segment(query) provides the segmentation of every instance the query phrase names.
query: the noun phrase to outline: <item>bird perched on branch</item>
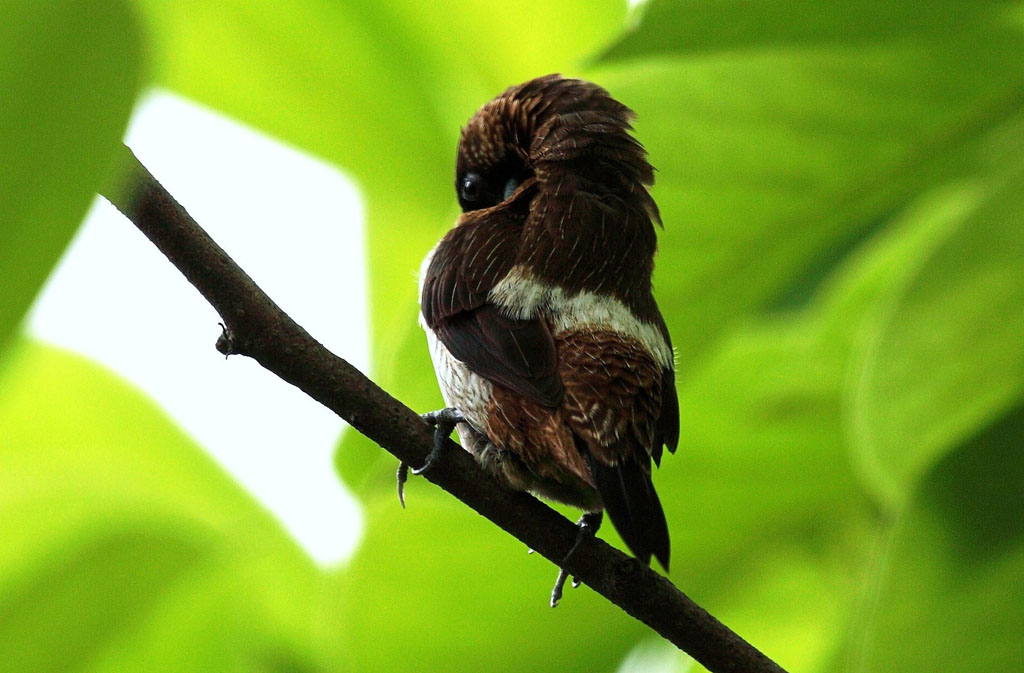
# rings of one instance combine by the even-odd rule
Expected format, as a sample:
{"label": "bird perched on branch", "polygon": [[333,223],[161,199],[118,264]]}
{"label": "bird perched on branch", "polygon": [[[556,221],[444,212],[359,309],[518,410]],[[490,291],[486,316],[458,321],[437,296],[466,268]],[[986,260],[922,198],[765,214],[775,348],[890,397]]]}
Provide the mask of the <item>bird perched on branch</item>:
{"label": "bird perched on branch", "polygon": [[[463,213],[424,261],[421,282],[421,319],[447,409],[423,415],[436,426],[434,449],[420,473],[438,458],[453,427],[457,427],[462,444],[484,467],[514,487],[581,508],[580,535],[597,531],[604,510],[632,553],[647,565],[652,555],[667,569],[669,564],[669,534],[664,514],[651,480],[651,462],[660,464],[663,448],[676,449],[679,422],[672,347],[667,329],[651,291],[658,210],[648,191],[654,177],[643,146],[630,135],[633,112],[595,84],[550,74],[510,88],[482,107],[463,128],[458,147],[455,186]],[[566,577],[563,570],[551,598],[556,605]]]}

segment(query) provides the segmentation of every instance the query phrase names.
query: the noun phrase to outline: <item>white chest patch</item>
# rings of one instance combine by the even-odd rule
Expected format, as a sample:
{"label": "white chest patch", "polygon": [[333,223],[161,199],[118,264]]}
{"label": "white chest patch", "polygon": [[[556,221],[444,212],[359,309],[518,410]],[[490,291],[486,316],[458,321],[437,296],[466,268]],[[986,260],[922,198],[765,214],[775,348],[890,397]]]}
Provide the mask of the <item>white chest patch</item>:
{"label": "white chest patch", "polygon": [[495,304],[504,308],[510,316],[525,319],[543,315],[550,319],[555,338],[564,331],[607,330],[635,340],[645,348],[662,368],[671,368],[675,365],[673,353],[658,327],[638,319],[626,305],[616,298],[591,292],[582,292],[570,295],[560,288],[551,286],[536,279],[528,272],[517,266],[491,290],[489,297]]}

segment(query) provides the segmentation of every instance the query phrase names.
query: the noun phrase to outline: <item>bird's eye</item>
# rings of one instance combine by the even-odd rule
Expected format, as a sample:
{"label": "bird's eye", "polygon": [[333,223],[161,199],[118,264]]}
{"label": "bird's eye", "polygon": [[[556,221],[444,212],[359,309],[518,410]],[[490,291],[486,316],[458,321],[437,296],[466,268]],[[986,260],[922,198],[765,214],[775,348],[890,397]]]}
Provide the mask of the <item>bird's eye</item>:
{"label": "bird's eye", "polygon": [[505,183],[503,196],[503,200],[506,200],[511,197],[520,184],[515,178],[511,178]]}
{"label": "bird's eye", "polygon": [[460,187],[460,195],[463,201],[468,202],[475,202],[481,197],[483,184],[481,177],[478,173],[472,172],[466,174],[462,179]]}

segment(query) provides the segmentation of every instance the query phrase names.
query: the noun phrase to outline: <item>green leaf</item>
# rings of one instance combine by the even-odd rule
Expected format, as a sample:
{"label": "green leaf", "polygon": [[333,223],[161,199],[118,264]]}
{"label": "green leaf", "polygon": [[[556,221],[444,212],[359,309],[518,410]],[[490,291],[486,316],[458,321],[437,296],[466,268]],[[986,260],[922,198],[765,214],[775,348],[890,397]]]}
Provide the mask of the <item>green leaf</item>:
{"label": "green leaf", "polygon": [[31,0],[5,1],[0,22],[0,214],[0,272],[4,286],[0,298],[0,348],[7,341],[78,226],[96,192],[113,167],[115,153],[140,84],[142,45],[136,20],[124,2],[104,0],[70,0],[42,3]]}
{"label": "green leaf", "polygon": [[636,29],[628,32],[602,55],[603,59],[624,59],[667,54],[689,54],[713,51],[773,47],[836,45],[862,47],[869,44],[898,39],[929,37],[961,31],[975,23],[1001,21],[1000,10],[1013,7],[1016,3],[1006,0],[984,0],[967,3],[949,0],[921,3],[914,0],[893,0],[883,3],[825,0],[809,3],[786,0],[761,0],[757,2],[730,0],[711,2],[704,0],[651,0],[643,6],[642,20]]}
{"label": "green leaf", "polygon": [[1012,407],[1024,393],[1024,249],[1024,171],[1015,170],[1003,176],[956,225],[934,250],[909,269],[908,278],[889,300],[879,305],[866,337],[852,402],[852,419],[860,463],[887,500],[898,502],[922,473],[943,454]]}
{"label": "green leaf", "polygon": [[17,344],[0,369],[0,518],[0,620],[4,625],[0,661],[14,662],[25,671],[215,670],[250,671],[260,662],[287,659],[317,663],[337,651],[310,636],[317,613],[310,613],[322,575],[263,509],[144,397],[94,364],[54,349],[32,344]]}
{"label": "green leaf", "polygon": [[1009,671],[1019,669],[1024,617],[1024,584],[1019,581],[1024,571],[1024,463],[1020,458],[1020,439],[1024,434],[1024,407],[1017,407],[936,463],[894,525],[889,542],[873,568],[872,588],[867,594],[850,646],[848,671],[857,672]]}
{"label": "green leaf", "polygon": [[558,570],[543,557],[527,554],[526,547],[448,495],[410,493],[407,509],[402,510],[391,493],[378,496],[367,508],[367,535],[355,559],[337,578],[336,597],[340,620],[347,627],[339,634],[354,670],[366,672],[404,670],[447,670],[517,672],[526,668],[580,673],[612,669],[647,629],[588,588],[569,589],[557,610],[548,606],[549,594]]}
{"label": "green leaf", "polygon": [[703,357],[702,362],[679,387],[683,432],[677,454],[665,460],[655,476],[673,532],[673,579],[722,619],[791,670],[832,671],[840,639],[860,598],[859,580],[872,557],[875,536],[889,524],[869,495],[852,460],[845,424],[849,370],[866,322],[871,320],[875,307],[901,286],[907,269],[925,258],[979,201],[981,191],[968,185],[954,185],[923,198],[910,211],[874,233],[843,260],[805,309],[744,326]]}
{"label": "green leaf", "polygon": [[[159,410],[136,390],[86,359],[35,343],[19,343],[0,372],[5,385],[0,386],[0,426],[5,441],[0,446],[0,504],[58,494],[62,497],[97,497],[94,512],[104,512],[102,499],[138,503],[154,510],[184,513],[213,529],[227,530],[240,517],[252,514],[252,501],[239,486]],[[120,474],[131,478],[114,479]]]}
{"label": "green leaf", "polygon": [[85,669],[120,632],[130,630],[149,613],[182,576],[202,561],[208,550],[172,529],[161,533],[152,525],[140,530],[117,530],[89,538],[33,568],[32,575],[0,595],[0,621],[3,625],[4,638],[0,640],[0,658],[11,673]]}
{"label": "green leaf", "polygon": [[321,612],[323,574],[284,536],[268,539],[260,535],[245,541],[249,526],[242,526],[236,534],[215,547],[215,556],[173,588],[147,620],[130,631],[118,633],[118,645],[106,651],[100,670],[112,672],[142,670],[172,673],[185,670],[280,673],[348,670],[338,653],[338,635],[345,627],[334,615]]}
{"label": "green leaf", "polygon": [[819,317],[802,316],[749,327],[729,338],[680,389],[682,435],[677,453],[664,459],[654,478],[672,531],[673,581],[702,605],[790,670],[821,670],[836,644],[834,634],[842,631],[857,594],[854,586],[841,579],[858,569],[875,517],[846,458],[841,419],[843,350],[834,346]]}

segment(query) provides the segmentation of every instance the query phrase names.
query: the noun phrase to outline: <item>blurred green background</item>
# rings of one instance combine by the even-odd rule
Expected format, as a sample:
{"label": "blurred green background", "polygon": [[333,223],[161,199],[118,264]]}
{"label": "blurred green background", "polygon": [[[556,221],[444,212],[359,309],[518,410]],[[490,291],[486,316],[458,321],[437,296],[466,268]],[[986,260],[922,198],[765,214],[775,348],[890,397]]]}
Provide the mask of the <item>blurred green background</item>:
{"label": "blurred green background", "polygon": [[366,506],[366,537],[345,568],[322,570],[150,400],[97,365],[20,336],[21,319],[113,166],[116,148],[136,98],[151,84],[170,88],[335,163],[357,179],[366,200],[375,380],[410,406],[426,411],[441,404],[416,316],[414,270],[457,213],[450,183],[457,133],[476,107],[510,84],[553,71],[596,80],[638,112],[637,132],[659,170],[654,193],[665,219],[655,283],[678,353],[683,440],[655,477],[673,530],[673,582],[792,672],[1023,671],[1024,650],[1024,5],[1014,2],[652,0],[637,9],[605,0],[518,3],[291,0],[4,1],[0,14],[0,669],[4,671],[631,671],[700,670],[584,587],[553,611],[544,605],[554,568],[451,498],[416,479],[408,488],[416,507],[400,511],[393,493],[394,460],[355,433],[342,436],[337,470]]}

